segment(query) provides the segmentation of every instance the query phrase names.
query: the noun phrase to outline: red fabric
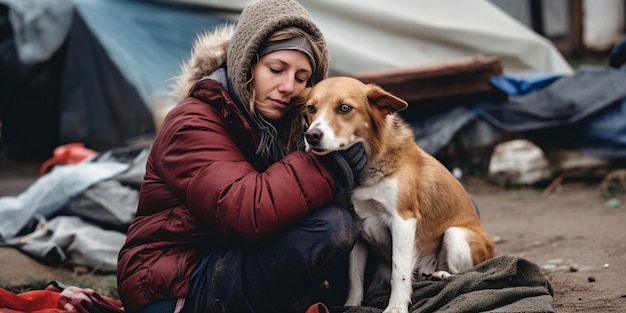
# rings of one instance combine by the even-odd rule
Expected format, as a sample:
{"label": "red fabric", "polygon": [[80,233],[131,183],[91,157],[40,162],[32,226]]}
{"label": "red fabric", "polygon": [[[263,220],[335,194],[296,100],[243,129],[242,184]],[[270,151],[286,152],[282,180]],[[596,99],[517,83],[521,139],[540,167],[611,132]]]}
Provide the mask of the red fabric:
{"label": "red fabric", "polygon": [[61,291],[50,285],[46,290],[37,290],[16,294],[7,290],[0,288],[0,312],[49,313],[125,313],[121,301],[104,296],[93,289],[70,286]]}
{"label": "red fabric", "polygon": [[38,290],[23,292],[25,293],[16,294],[7,290],[0,288],[0,312],[20,312],[43,313],[60,313],[71,312],[59,308],[59,300],[60,296],[59,292],[44,290]]}
{"label": "red fabric", "polygon": [[78,163],[84,160],[89,157],[95,156],[97,153],[97,151],[86,148],[83,143],[67,143],[69,144],[62,145],[54,149],[53,153],[53,157],[45,161],[40,168],[40,176],[44,175],[48,169],[50,167],[57,164],[73,164]]}
{"label": "red fabric", "polygon": [[310,306],[305,312],[306,313],[329,313],[329,310],[323,303],[319,302]]}
{"label": "red fabric", "polygon": [[224,88],[214,80],[201,80],[193,89],[191,95],[168,113],[153,143],[147,163],[146,172],[139,197],[137,216],[128,229],[126,242],[122,248],[118,262],[118,283],[120,296],[128,312],[135,312],[148,303],[162,299],[183,298],[189,296],[189,278],[212,243],[210,238],[215,238],[215,244],[223,244],[224,239],[249,243],[271,238],[299,220],[312,210],[326,205],[332,201],[335,186],[331,176],[314,155],[300,151],[293,153],[271,166],[254,156],[258,139]]}

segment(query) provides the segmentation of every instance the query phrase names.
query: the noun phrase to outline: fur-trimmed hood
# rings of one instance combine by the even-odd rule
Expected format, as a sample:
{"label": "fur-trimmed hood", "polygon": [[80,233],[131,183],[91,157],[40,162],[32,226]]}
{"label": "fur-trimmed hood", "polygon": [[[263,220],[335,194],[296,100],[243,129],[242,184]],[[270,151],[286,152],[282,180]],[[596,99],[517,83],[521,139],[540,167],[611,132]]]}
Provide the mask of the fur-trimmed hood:
{"label": "fur-trimmed hood", "polygon": [[174,78],[171,95],[177,103],[187,97],[192,86],[202,78],[212,73],[219,68],[224,66],[226,59],[228,45],[235,31],[235,24],[226,24],[211,31],[198,35],[194,42],[190,58],[181,65],[181,74]]}

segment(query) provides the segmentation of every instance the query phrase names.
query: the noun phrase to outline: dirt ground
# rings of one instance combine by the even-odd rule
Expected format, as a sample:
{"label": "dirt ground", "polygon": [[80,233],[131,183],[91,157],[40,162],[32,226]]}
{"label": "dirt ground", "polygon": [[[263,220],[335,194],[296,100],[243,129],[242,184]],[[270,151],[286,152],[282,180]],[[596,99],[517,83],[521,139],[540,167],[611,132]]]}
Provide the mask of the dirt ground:
{"label": "dirt ground", "polygon": [[551,194],[543,196],[541,189],[519,188],[507,190],[488,185],[483,181],[465,181],[466,188],[472,192],[481,210],[482,220],[487,230],[496,240],[497,253],[501,255],[515,255],[532,261],[541,267],[554,288],[553,306],[556,312],[626,312],[626,202],[626,198],[617,198],[625,203],[615,209],[601,194],[597,183],[579,182],[565,182]]}
{"label": "dirt ground", "polygon": [[[599,191],[597,183],[566,181],[550,195],[543,196],[540,188],[518,188],[506,189],[495,186],[477,178],[464,178],[463,183],[474,196],[480,208],[482,219],[487,230],[496,240],[497,253],[501,255],[514,255],[528,259],[543,268],[554,289],[553,305],[556,312],[626,312],[626,197],[618,199],[625,203],[612,208]],[[0,248],[0,286],[28,284],[32,280],[64,280],[69,271],[45,266],[12,248]],[[17,195],[36,179],[37,168],[14,163],[10,164],[0,163],[0,196]]]}

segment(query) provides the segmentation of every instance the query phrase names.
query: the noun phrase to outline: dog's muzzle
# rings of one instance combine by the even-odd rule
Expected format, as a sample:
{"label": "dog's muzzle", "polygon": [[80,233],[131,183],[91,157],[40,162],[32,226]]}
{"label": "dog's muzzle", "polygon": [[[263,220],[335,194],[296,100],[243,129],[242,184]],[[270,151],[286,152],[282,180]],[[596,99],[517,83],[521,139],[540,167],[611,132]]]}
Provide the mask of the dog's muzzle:
{"label": "dog's muzzle", "polygon": [[305,136],[305,142],[308,150],[312,150],[314,154],[323,155],[328,153],[332,151],[327,150],[320,146],[322,144],[322,140],[324,135],[323,131],[317,128],[311,128],[306,131]]}

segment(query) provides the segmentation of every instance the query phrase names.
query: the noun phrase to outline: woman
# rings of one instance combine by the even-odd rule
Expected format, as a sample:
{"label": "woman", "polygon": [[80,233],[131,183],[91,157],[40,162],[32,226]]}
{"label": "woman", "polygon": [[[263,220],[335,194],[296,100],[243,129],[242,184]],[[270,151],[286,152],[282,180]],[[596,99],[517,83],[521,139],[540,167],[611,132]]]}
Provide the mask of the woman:
{"label": "woman", "polygon": [[324,78],[328,67],[327,46],[321,33],[302,6],[291,0],[261,0],[250,5],[243,11],[236,27],[228,26],[199,37],[176,85],[175,94],[182,100],[167,115],[154,141],[147,164],[136,216],[128,231],[127,240],[119,255],[118,272],[119,293],[127,312],[196,312],[284,312],[324,279],[331,270],[344,266],[359,232],[349,212],[333,201],[338,192],[351,188],[366,170],[367,164],[362,145],[321,157],[298,150],[302,137],[302,121],[289,102],[294,95]]}

